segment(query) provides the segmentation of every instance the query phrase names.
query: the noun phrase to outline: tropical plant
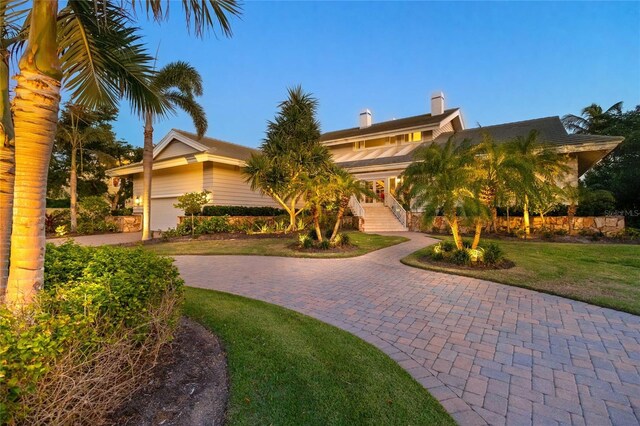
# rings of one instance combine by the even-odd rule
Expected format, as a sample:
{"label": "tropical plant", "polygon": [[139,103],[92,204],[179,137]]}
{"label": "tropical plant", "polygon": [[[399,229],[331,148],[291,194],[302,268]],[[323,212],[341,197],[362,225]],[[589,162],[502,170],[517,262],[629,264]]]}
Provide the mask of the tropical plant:
{"label": "tropical plant", "polygon": [[568,114],[562,117],[562,122],[569,132],[577,134],[599,134],[609,123],[612,118],[618,116],[622,113],[622,108],[623,102],[617,102],[610,107],[605,111],[602,107],[594,103],[582,109],[580,116],[572,114]]}
{"label": "tropical plant", "polygon": [[195,221],[194,216],[201,213],[204,206],[210,202],[210,198],[209,197],[210,191],[206,190],[200,192],[190,192],[177,197],[178,203],[174,204],[174,207],[183,210],[186,215],[191,215],[191,222],[192,236],[195,236]]}
{"label": "tropical plant", "polygon": [[308,189],[308,183],[318,176],[326,174],[332,164],[328,149],[319,143],[320,129],[316,118],[317,100],[297,86],[288,90],[288,98],[279,104],[279,111],[274,120],[269,122],[265,138],[261,146],[261,154],[252,154],[243,171],[252,190],[257,190],[273,198],[289,214],[289,224],[287,231],[296,230],[296,218],[304,209],[307,204],[304,197]]}
{"label": "tropical plant", "polygon": [[414,162],[408,166],[403,175],[403,187],[407,188],[416,206],[424,209],[423,219],[427,223],[431,223],[436,215],[441,212],[450,228],[457,248],[462,250],[463,246],[459,228],[459,217],[463,206],[474,200],[475,194],[472,187],[475,174],[473,153],[470,149],[467,141],[456,143],[452,136],[446,143],[441,145],[433,143],[428,146],[417,149],[414,155]]}
{"label": "tropical plant", "polygon": [[[101,105],[115,105],[122,96],[126,97],[136,114],[147,110],[159,115],[165,108],[149,85],[152,58],[145,51],[125,3],[106,0],[77,0],[67,2],[60,11],[57,0],[34,0],[30,3],[16,0],[0,2],[0,53],[3,59],[0,69],[1,108],[0,151],[0,287],[6,301],[15,306],[31,300],[35,291],[43,286],[45,241],[44,228],[47,170],[55,135],[62,83],[71,92],[70,101],[92,108]],[[184,0],[183,5],[188,24],[193,26],[197,35],[214,26],[214,19],[226,35],[230,32],[228,16],[240,13],[235,0],[210,0],[201,2]],[[13,105],[9,109],[9,58],[20,56]],[[148,11],[158,22],[167,16],[161,0],[131,1],[127,4],[146,3]],[[7,266],[11,257],[10,270],[7,280]]]}
{"label": "tropical plant", "polygon": [[347,208],[351,197],[354,196],[359,199],[364,196],[368,196],[376,199],[377,197],[373,190],[363,181],[357,179],[351,174],[344,169],[336,167],[331,176],[330,181],[330,190],[334,193],[337,210],[336,221],[330,238],[330,242],[334,243],[338,235],[339,230],[341,226],[345,211]]}
{"label": "tropical plant", "polygon": [[572,185],[567,183],[562,189],[560,196],[563,201],[568,205],[567,209],[568,223],[568,231],[569,235],[572,235],[574,231],[574,218],[576,214],[578,205],[580,201],[581,190],[580,186]]}
{"label": "tropical plant", "polygon": [[545,185],[554,185],[561,176],[569,171],[563,156],[559,155],[551,148],[538,140],[538,134],[537,130],[532,130],[526,137],[520,136],[508,142],[506,148],[512,156],[508,161],[508,167],[515,171],[515,176],[510,185],[523,211],[523,221],[525,237],[530,237],[530,211],[533,203],[542,201],[540,194],[544,194],[543,188],[549,188]]}
{"label": "tropical plant", "polygon": [[[174,113],[180,108],[190,116],[196,129],[197,136],[202,138],[208,126],[206,115],[202,106],[194,98],[202,95],[202,77],[194,67],[184,61],[177,61],[166,65],[155,74],[151,81],[151,86],[169,112]],[[153,162],[153,122],[158,119],[158,115],[152,110],[147,110],[145,114],[143,161],[143,193],[142,197],[143,215],[142,240],[147,240],[151,238],[150,227],[152,174]]]}

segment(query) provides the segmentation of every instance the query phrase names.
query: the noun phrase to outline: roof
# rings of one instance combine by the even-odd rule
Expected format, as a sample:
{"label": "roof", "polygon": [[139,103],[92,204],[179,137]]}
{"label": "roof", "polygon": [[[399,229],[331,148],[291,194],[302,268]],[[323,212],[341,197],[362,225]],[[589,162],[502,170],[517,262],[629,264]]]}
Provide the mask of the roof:
{"label": "roof", "polygon": [[434,142],[443,142],[453,135],[458,142],[467,139],[474,143],[480,142],[484,133],[488,133],[496,142],[504,142],[520,136],[527,136],[531,130],[535,130],[539,133],[538,137],[540,141],[552,145],[573,145],[577,144],[622,141],[621,137],[612,136],[568,134],[559,117],[556,116],[542,118],[467,129],[454,133],[446,133],[439,136]]}
{"label": "roof", "polygon": [[[537,130],[539,134],[539,141],[560,147],[569,145],[620,142],[624,139],[618,136],[585,135],[581,134],[568,134],[558,116],[542,118],[462,130],[454,133],[450,132],[441,134],[432,142],[443,143],[453,136],[456,141],[468,140],[472,143],[479,143],[484,133],[488,133],[496,142],[505,142],[520,136],[527,136],[531,130]],[[373,158],[343,162],[338,163],[341,167],[350,168],[403,163],[413,162],[413,153],[397,156]],[[430,145],[432,141],[422,143],[418,146]],[[604,149],[612,149],[605,146]]]}
{"label": "roof", "polygon": [[426,114],[398,119],[373,124],[370,126],[362,129],[358,127],[328,132],[321,135],[320,140],[322,142],[334,140],[344,139],[352,137],[364,136],[379,133],[416,127],[424,127],[438,124],[447,117],[460,110],[457,108],[445,110],[443,114],[437,115]]}
{"label": "roof", "polygon": [[248,147],[225,141],[205,136],[199,139],[197,135],[193,133],[178,129],[172,129],[176,132],[208,147],[207,152],[216,155],[235,159],[244,160],[249,159],[251,155],[259,152],[258,150]]}

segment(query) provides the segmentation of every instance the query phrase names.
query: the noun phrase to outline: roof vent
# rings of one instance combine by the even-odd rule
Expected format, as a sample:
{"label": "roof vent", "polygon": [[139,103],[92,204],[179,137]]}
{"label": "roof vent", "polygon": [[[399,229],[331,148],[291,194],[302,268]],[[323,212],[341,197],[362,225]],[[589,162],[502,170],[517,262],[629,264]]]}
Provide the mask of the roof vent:
{"label": "roof vent", "polygon": [[370,110],[369,109],[365,109],[360,113],[359,118],[359,125],[360,129],[369,128],[372,124],[372,114]]}
{"label": "roof vent", "polygon": [[439,91],[433,93],[431,97],[431,112],[432,116],[440,115],[444,113],[445,104],[445,100],[443,92]]}

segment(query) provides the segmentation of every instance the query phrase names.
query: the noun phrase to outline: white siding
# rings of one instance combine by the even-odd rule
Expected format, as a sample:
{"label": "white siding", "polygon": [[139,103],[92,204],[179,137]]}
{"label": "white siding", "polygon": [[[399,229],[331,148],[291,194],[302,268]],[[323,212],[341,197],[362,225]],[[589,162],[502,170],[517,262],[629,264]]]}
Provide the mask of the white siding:
{"label": "white siding", "polygon": [[[152,188],[151,199],[160,198],[176,197],[188,192],[203,191],[203,163],[192,164],[153,171]],[[142,187],[143,182],[141,173],[134,175],[133,184],[133,190],[134,198],[141,197],[143,192]],[[134,207],[134,213],[142,213],[142,207]]]}
{"label": "white siding", "polygon": [[177,140],[173,140],[153,159],[158,160],[199,152],[191,147]]}
{"label": "white siding", "polygon": [[243,176],[239,167],[229,166],[218,164],[214,164],[213,169],[213,204],[218,205],[260,206],[269,206],[278,207],[277,203],[269,197],[263,195],[258,192],[252,191],[248,183],[245,182],[245,177]]}
{"label": "white siding", "polygon": [[433,131],[433,139],[437,138],[440,134],[448,132],[453,132],[454,130],[453,126],[451,122],[448,122],[448,123],[441,127]]}

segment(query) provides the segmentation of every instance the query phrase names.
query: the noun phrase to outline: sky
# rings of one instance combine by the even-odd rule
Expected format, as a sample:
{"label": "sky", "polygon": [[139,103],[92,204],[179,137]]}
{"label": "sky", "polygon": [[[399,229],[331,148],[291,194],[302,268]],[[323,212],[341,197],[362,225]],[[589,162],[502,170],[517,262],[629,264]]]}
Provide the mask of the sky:
{"label": "sky", "polygon": [[[286,98],[287,88],[299,85],[319,99],[318,118],[324,132],[357,126],[359,111],[369,108],[375,122],[428,113],[430,94],[435,91],[444,91],[446,107],[460,107],[467,128],[573,113],[594,102],[605,108],[621,100],[629,110],[640,103],[640,2],[376,2],[372,1],[340,2],[249,1],[244,3],[242,18],[232,20],[233,38],[211,35],[202,39],[188,33],[179,3],[172,3],[169,20],[160,24],[139,22],[150,52],[158,54],[158,66],[177,60],[188,61],[203,75],[204,94],[200,99],[209,120],[208,136],[254,147],[260,146],[267,123],[277,112],[277,104]],[[115,129],[119,137],[134,145],[142,146],[142,122],[123,105]],[[154,124],[154,139],[156,143],[172,128],[194,131],[189,116],[182,113]]]}

